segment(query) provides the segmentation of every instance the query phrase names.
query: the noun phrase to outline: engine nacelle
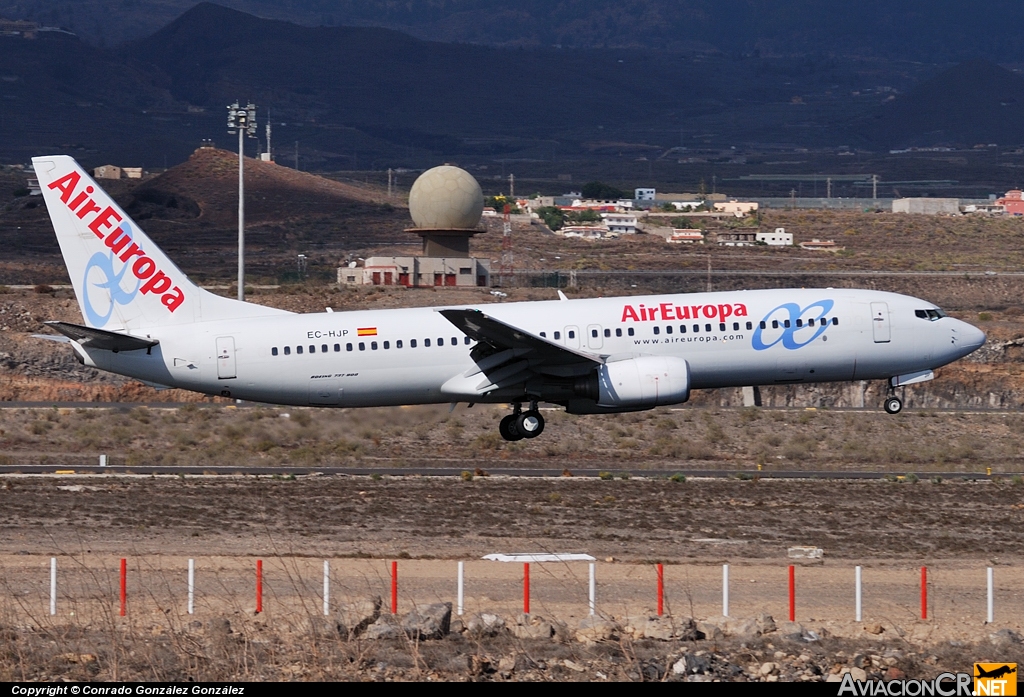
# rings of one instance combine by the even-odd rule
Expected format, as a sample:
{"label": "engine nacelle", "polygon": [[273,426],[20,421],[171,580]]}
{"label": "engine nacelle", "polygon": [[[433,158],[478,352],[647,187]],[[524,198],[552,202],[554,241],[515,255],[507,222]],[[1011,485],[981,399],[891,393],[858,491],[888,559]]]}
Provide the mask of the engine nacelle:
{"label": "engine nacelle", "polygon": [[679,357],[656,356],[641,356],[636,358],[606,363],[599,367],[597,373],[597,405],[601,407],[635,407],[644,408],[681,403],[688,400],[690,389],[690,371],[687,361]]}

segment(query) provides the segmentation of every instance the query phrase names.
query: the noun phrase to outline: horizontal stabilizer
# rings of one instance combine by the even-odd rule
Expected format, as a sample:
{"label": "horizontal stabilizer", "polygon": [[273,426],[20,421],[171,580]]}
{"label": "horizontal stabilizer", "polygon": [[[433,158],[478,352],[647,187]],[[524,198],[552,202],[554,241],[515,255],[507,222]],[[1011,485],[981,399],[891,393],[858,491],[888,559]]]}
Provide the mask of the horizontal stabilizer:
{"label": "horizontal stabilizer", "polygon": [[46,321],[45,324],[86,348],[95,348],[117,352],[148,349],[158,344],[157,340],[147,339],[60,321]]}

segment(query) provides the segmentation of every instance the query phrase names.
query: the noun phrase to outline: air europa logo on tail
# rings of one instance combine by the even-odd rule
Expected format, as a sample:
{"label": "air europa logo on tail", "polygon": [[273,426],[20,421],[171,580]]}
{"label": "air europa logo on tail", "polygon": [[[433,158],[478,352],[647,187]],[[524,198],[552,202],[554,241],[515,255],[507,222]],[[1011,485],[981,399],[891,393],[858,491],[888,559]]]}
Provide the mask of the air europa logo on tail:
{"label": "air europa logo on tail", "polygon": [[656,306],[646,307],[643,303],[636,307],[628,304],[624,306],[621,321],[663,321],[697,319],[713,319],[717,318],[722,321],[731,316],[740,317],[746,317],[748,313],[745,304],[740,303],[728,304],[679,306],[671,303],[662,303]]}
{"label": "air europa logo on tail", "polygon": [[[84,221],[91,215],[87,226],[112,252],[110,260],[116,255],[124,265],[121,275],[128,267],[140,283],[138,290],[145,294],[155,293],[160,296],[160,301],[170,312],[174,312],[184,301],[184,293],[157,265],[133,239],[127,224],[117,225],[122,222],[122,217],[110,206],[102,208],[91,198],[94,188],[88,185],[80,192],[75,193],[82,177],[78,172],[73,171],[48,185],[49,189],[59,191],[61,200],[78,218]],[[111,287],[113,301],[118,302],[118,298]],[[107,283],[113,283],[115,279],[108,279]]]}

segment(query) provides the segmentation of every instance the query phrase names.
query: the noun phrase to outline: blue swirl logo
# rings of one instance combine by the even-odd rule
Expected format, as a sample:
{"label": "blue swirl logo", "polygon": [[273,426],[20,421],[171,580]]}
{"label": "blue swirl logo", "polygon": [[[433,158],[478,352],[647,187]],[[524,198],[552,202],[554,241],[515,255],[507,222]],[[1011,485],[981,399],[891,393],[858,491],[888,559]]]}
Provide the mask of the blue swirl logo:
{"label": "blue swirl logo", "polygon": [[[788,350],[796,350],[811,343],[825,332],[827,325],[819,321],[831,311],[835,302],[830,299],[824,299],[802,308],[796,303],[784,303],[767,313],[753,334],[752,345],[755,350],[761,351],[766,350],[780,343]],[[810,325],[807,320],[815,320],[815,326]],[[776,326],[771,325],[774,320]]]}
{"label": "blue swirl logo", "polygon": [[[122,263],[119,271],[115,271],[115,252],[108,253],[96,252],[89,260],[86,265],[83,282],[83,307],[89,326],[103,328],[109,321],[116,305],[125,305],[133,301],[137,294],[141,285],[141,280],[136,279],[134,288],[127,292],[122,285],[122,281],[128,269],[128,264]],[[126,221],[120,227],[120,231],[131,239],[133,234],[129,225]],[[111,237],[117,240],[116,233],[111,233]]]}

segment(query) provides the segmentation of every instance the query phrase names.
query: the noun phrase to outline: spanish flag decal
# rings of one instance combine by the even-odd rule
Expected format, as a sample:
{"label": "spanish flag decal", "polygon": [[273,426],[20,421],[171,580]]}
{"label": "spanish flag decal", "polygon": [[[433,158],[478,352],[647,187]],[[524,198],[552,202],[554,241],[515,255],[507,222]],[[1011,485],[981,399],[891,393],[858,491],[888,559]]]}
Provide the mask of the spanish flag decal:
{"label": "spanish flag decal", "polygon": [[368,336],[377,336],[377,331],[376,327],[372,327],[368,328],[357,328],[357,336],[361,337]]}

